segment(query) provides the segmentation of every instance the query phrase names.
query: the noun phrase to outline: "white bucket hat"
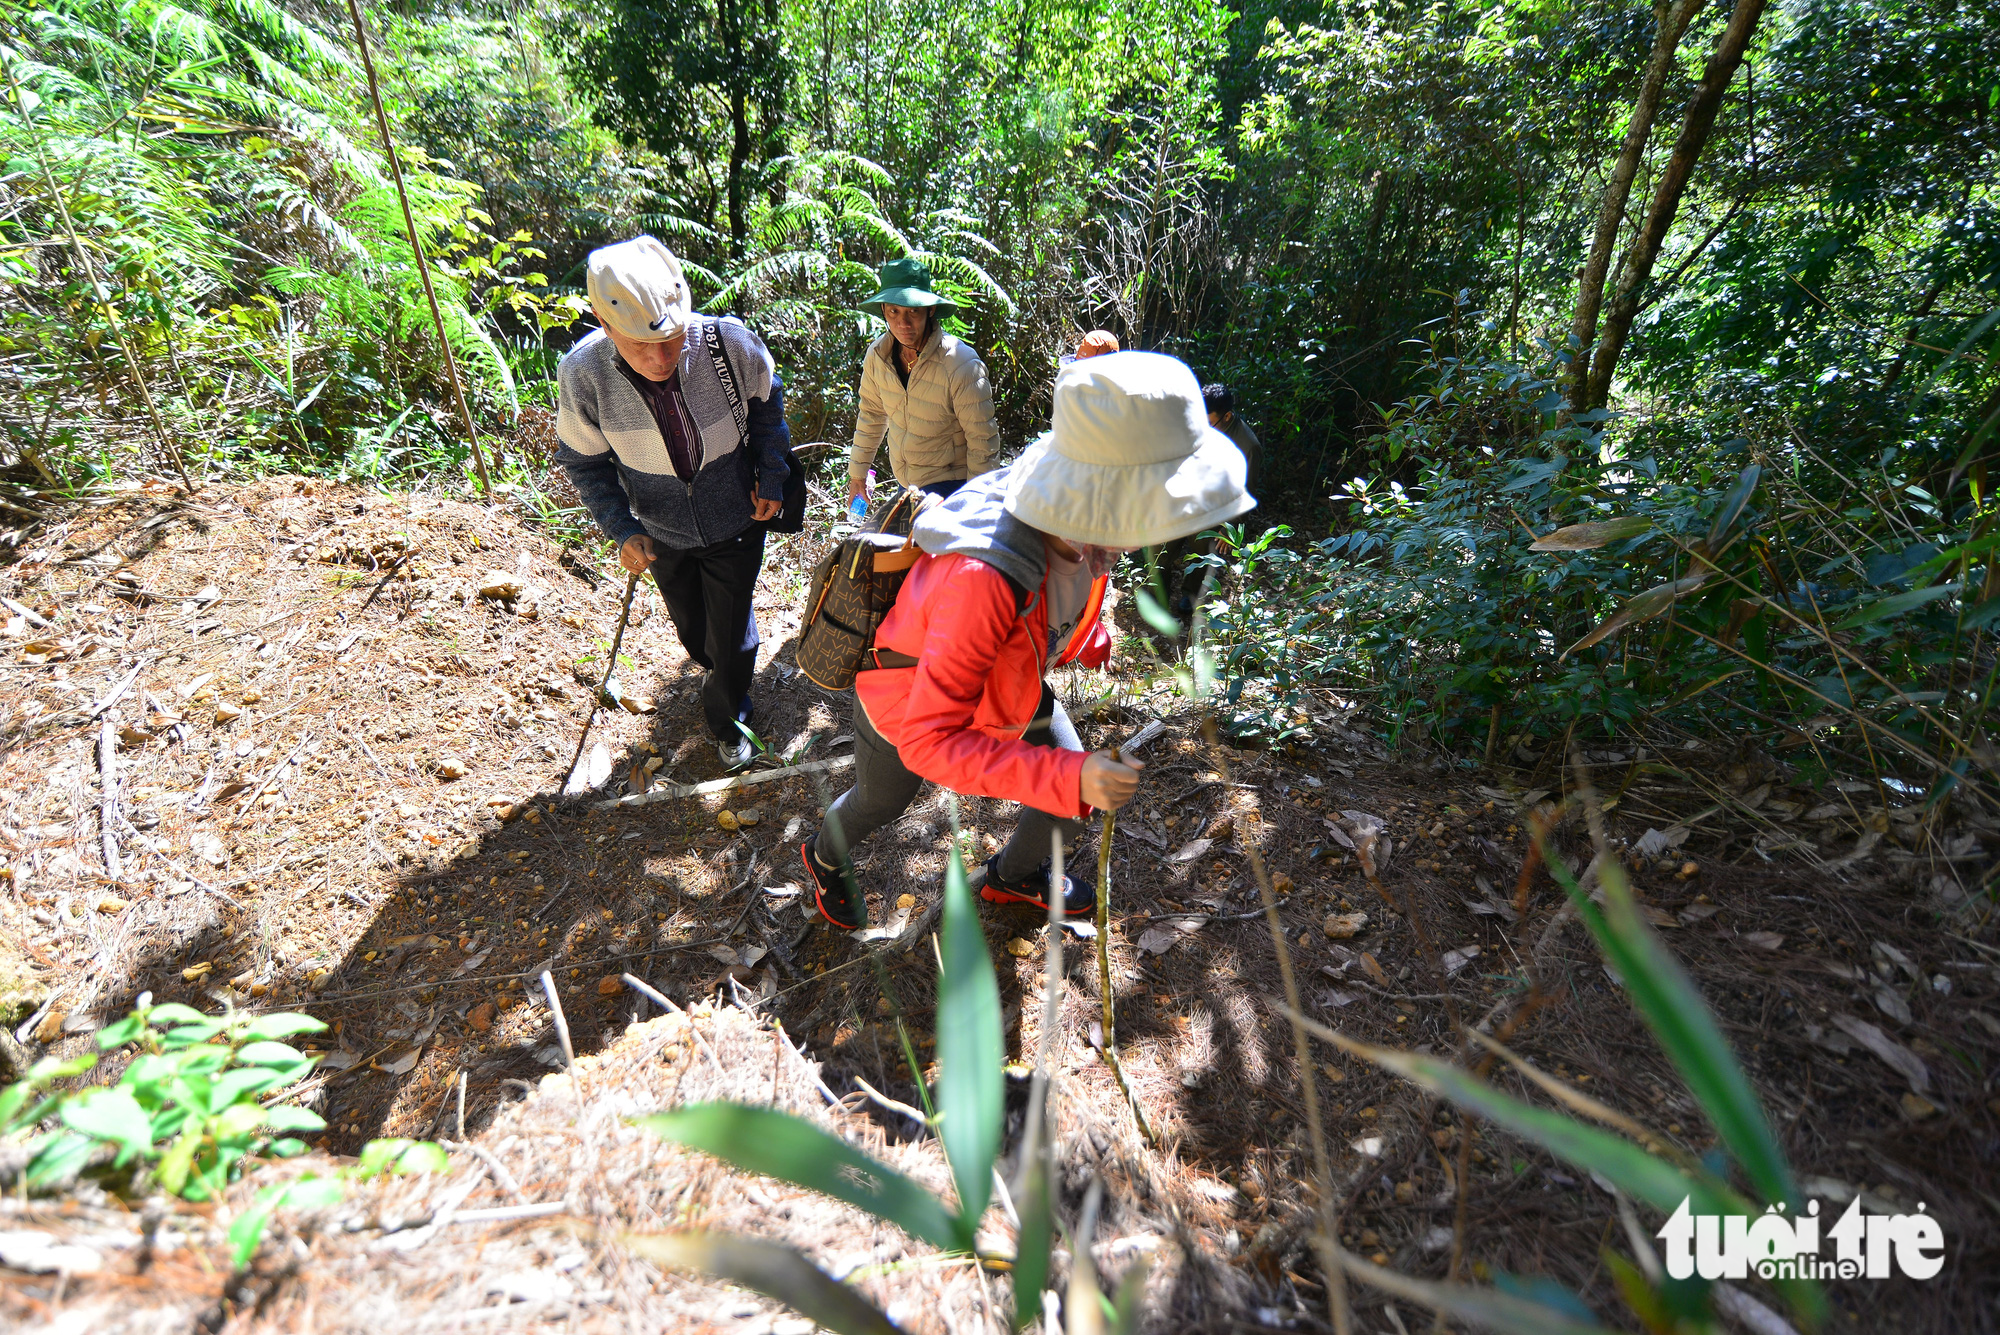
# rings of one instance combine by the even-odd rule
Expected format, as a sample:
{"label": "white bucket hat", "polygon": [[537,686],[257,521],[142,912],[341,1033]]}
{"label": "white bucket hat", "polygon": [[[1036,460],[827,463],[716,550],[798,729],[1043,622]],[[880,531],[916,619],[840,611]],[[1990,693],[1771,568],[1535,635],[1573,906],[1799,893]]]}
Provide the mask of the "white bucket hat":
{"label": "white bucket hat", "polygon": [[677,258],[663,243],[650,235],[642,235],[592,251],[587,260],[587,294],[601,321],[620,335],[640,342],[663,342],[680,335],[691,319],[691,293]]}
{"label": "white bucket hat", "polygon": [[1231,439],[1208,424],[1199,382],[1186,364],[1163,354],[1133,351],[1102,355],[1071,363],[1056,378],[1052,429],[1033,443],[1011,467],[1002,503],[1020,521],[1072,543],[1132,549],[1192,535],[1249,511],[1257,502],[1246,490],[1247,460]]}

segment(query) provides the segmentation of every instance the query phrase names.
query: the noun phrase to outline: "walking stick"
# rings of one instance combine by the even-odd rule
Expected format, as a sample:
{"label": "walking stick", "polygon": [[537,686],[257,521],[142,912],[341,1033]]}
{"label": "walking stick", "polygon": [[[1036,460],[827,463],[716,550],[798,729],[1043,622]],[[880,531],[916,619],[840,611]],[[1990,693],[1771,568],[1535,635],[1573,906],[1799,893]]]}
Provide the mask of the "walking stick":
{"label": "walking stick", "polygon": [[606,672],[597,690],[593,693],[582,734],[570,765],[565,772],[563,790],[567,792],[583,754],[595,716],[616,669],[618,654],[626,628],[640,572],[631,572],[629,576],[619,620],[608,658]]}
{"label": "walking stick", "polygon": [[[1149,1146],[1156,1143],[1140,1106],[1128,1083],[1116,1050],[1114,1020],[1115,1008],[1108,947],[1109,924],[1108,901],[1110,886],[1110,863],[1116,811],[1106,809],[1100,839],[1095,915],[1101,1007],[1102,1053],[1131,1109],[1139,1132]],[[1121,760],[1119,748],[1110,750],[1113,762]],[[1052,877],[1051,895],[1057,891]]]}

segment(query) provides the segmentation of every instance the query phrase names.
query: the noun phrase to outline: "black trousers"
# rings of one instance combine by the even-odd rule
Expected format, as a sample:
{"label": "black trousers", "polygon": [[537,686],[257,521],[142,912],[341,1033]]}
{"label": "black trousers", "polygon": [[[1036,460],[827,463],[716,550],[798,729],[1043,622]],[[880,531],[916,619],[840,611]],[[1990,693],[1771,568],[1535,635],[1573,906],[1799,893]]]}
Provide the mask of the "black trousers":
{"label": "black trousers", "polygon": [[656,559],[651,571],[686,654],[709,673],[701,694],[706,724],[718,740],[733,744],[741,738],[736,721],[748,722],[753,714],[749,696],[760,642],[753,611],[753,598],[763,556],[764,528],[754,525],[734,538],[702,548],[672,549],[655,542]]}
{"label": "black trousers", "polygon": [[918,489],[942,499],[948,498],[958,490],[964,486],[969,479],[950,479],[920,485]]}

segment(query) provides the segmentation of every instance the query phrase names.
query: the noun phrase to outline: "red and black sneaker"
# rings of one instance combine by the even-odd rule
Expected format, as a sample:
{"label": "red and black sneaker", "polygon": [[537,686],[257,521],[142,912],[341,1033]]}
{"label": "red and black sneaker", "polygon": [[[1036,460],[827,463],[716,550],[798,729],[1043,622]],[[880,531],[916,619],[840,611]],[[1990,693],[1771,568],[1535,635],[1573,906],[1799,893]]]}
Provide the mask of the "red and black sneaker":
{"label": "red and black sneaker", "polygon": [[852,873],[851,866],[827,868],[816,859],[816,834],[799,847],[814,894],[816,909],[826,921],[841,930],[854,931],[866,926],[867,919],[865,898]]}
{"label": "red and black sneaker", "polygon": [[[1010,882],[999,876],[998,868],[999,853],[986,861],[987,878],[980,892],[982,898],[995,903],[1032,905],[1047,913],[1053,860],[1045,859],[1037,870],[1018,882]],[[1094,914],[1096,904],[1094,889],[1066,874],[1063,878],[1063,912],[1067,918]]]}

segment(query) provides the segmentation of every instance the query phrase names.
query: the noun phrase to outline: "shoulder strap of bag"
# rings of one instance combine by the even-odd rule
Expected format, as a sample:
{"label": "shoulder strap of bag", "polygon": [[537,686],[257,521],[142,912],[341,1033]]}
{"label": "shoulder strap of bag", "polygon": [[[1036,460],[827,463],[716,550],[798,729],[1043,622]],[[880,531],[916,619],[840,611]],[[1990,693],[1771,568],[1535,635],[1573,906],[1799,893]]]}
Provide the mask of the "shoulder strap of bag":
{"label": "shoulder strap of bag", "polygon": [[740,436],[747,433],[747,409],[737,385],[736,379],[722,343],[719,320],[702,320],[703,341],[723,389]]}

